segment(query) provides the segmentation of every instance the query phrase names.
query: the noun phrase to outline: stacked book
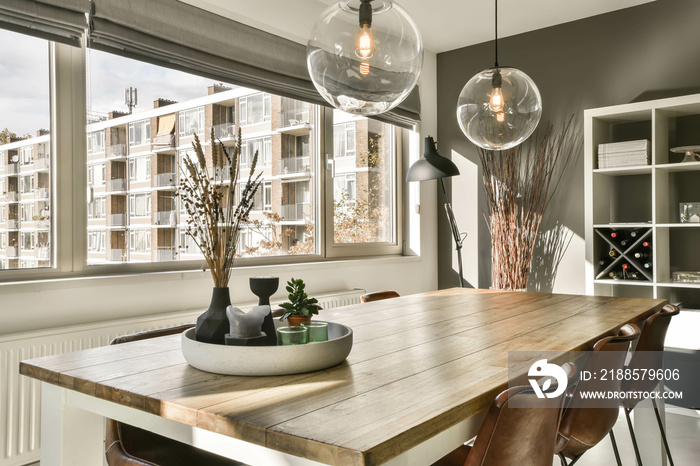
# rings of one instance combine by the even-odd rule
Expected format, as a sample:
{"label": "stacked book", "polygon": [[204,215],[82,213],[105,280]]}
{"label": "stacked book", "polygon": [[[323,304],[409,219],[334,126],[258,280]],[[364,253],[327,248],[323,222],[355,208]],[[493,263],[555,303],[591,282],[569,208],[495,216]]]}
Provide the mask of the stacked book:
{"label": "stacked book", "polygon": [[649,165],[650,161],[650,140],[636,140],[623,142],[603,144],[599,144],[598,149],[598,168],[602,169],[607,168],[626,167],[640,165]]}

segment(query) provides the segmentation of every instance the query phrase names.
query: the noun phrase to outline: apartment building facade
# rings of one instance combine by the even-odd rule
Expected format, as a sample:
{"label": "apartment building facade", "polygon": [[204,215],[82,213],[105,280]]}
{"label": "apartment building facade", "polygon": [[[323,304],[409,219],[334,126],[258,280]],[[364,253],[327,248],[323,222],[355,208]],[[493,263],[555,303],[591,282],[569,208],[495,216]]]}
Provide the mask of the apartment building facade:
{"label": "apartment building facade", "polygon": [[[256,196],[250,224],[242,230],[239,248],[240,255],[274,255],[294,253],[293,246],[305,241],[313,241],[312,233],[320,193],[315,171],[324,168],[317,133],[320,112],[311,104],[248,89],[211,85],[204,96],[179,103],[158,98],[150,109],[129,114],[111,111],[108,118],[87,124],[88,219],[87,244],[89,264],[132,262],[154,262],[201,259],[201,254],[185,232],[186,213],[177,196],[183,157],[194,157],[193,142],[196,133],[205,148],[207,165],[211,167],[211,131],[228,149],[235,145],[239,127],[242,135],[241,172],[239,183],[246,181],[255,151],[259,154],[256,172],[262,172],[262,183]],[[43,130],[34,138],[13,141],[0,147],[0,267],[7,269],[50,266],[50,142],[48,132]],[[334,126],[334,196],[352,204],[358,196],[367,198],[373,170],[368,168],[372,126],[382,123],[338,113]],[[215,173],[217,183],[231,183],[227,170]]]}

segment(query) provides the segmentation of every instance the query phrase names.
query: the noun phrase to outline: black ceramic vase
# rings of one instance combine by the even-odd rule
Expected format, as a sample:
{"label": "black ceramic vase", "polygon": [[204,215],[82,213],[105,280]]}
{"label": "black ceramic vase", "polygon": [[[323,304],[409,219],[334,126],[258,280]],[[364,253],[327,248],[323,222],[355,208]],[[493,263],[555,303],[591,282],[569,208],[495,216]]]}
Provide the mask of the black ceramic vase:
{"label": "black ceramic vase", "polygon": [[229,291],[229,287],[213,287],[212,299],[208,310],[197,318],[195,333],[195,339],[201,342],[225,345],[225,335],[230,331],[230,325],[226,313],[226,309],[231,303]]}
{"label": "black ceramic vase", "polygon": [[[279,277],[263,276],[265,277],[249,277],[249,285],[251,290],[259,299],[258,305],[270,305],[270,298],[277,290],[279,286]],[[261,329],[267,336],[266,346],[273,346],[277,344],[276,333],[271,310],[265,317]]]}

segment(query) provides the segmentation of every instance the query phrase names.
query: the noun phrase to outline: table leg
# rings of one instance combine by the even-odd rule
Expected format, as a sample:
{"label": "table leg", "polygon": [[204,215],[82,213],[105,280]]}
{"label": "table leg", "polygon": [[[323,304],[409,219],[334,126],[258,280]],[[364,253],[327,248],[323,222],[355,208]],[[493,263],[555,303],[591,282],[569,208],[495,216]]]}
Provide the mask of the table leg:
{"label": "table leg", "polygon": [[67,389],[43,382],[42,386],[41,437],[41,466],[93,466],[103,464],[104,450],[104,422],[103,417],[67,404]]}

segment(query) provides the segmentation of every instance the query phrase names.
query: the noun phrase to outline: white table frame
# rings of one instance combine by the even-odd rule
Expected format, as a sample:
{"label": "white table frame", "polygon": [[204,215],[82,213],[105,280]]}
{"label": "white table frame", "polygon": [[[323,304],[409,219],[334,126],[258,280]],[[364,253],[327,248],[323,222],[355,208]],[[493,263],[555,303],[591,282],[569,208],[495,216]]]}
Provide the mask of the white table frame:
{"label": "white table frame", "polygon": [[[48,383],[42,381],[41,466],[92,466],[103,464],[105,455],[104,434],[104,421],[106,417],[130,424],[216,454],[252,465],[269,466],[318,466],[322,463],[295,456],[155,415]],[[386,466],[424,466],[432,463],[476,435],[486,413],[485,411],[466,419],[385,463]]]}

